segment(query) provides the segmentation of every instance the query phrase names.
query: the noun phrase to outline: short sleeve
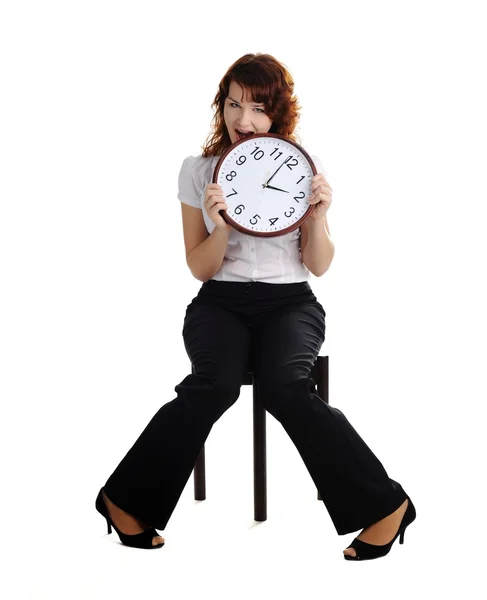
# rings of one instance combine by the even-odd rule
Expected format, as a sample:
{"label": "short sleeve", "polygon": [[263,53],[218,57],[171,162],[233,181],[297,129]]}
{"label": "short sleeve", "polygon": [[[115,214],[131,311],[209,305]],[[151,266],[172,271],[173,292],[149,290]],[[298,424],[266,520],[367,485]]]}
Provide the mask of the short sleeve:
{"label": "short sleeve", "polygon": [[183,162],[178,177],[178,192],[177,196],[180,201],[184,203],[200,209],[202,208],[200,195],[195,184],[194,169],[196,157],[192,156],[188,156]]}
{"label": "short sleeve", "polygon": [[324,176],[326,180],[328,176],[325,169],[319,157],[315,155],[311,155],[311,157],[314,163],[317,170],[317,173],[322,173]]}

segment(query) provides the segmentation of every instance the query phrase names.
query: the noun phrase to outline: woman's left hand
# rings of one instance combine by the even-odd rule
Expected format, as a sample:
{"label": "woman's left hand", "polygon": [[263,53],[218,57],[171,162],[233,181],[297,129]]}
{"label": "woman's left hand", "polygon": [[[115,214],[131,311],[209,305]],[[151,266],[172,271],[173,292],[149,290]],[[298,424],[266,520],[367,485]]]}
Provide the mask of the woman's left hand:
{"label": "woman's left hand", "polygon": [[313,176],[311,188],[312,194],[309,199],[309,205],[317,204],[310,217],[315,220],[323,219],[331,204],[332,200],[332,189],[321,172]]}

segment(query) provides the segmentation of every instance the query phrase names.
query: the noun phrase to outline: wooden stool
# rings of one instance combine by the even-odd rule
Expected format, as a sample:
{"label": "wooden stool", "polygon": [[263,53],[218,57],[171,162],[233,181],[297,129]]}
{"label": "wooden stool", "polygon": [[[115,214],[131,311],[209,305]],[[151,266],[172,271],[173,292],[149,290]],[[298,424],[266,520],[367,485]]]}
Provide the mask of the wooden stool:
{"label": "wooden stool", "polygon": [[[242,385],[253,385],[253,429],[254,451],[254,520],[259,521],[267,521],[267,497],[266,474],[266,411],[259,399],[259,386],[249,366]],[[328,356],[318,356],[316,362],[312,368],[310,375],[316,384],[318,394],[323,401],[329,404],[329,383]],[[206,500],[205,472],[205,453],[203,445],[194,467],[194,492],[195,500]],[[318,490],[318,500],[322,499]]]}

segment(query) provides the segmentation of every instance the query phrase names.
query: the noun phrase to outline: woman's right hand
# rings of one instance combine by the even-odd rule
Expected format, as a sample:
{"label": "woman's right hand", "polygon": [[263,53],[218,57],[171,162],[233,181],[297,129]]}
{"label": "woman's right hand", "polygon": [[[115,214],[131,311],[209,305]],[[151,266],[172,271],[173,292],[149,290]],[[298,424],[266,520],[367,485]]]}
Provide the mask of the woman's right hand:
{"label": "woman's right hand", "polygon": [[219,213],[220,210],[227,210],[228,207],[225,201],[222,188],[217,183],[211,183],[207,185],[205,192],[204,207],[208,215],[218,228],[228,229],[231,227],[225,221]]}

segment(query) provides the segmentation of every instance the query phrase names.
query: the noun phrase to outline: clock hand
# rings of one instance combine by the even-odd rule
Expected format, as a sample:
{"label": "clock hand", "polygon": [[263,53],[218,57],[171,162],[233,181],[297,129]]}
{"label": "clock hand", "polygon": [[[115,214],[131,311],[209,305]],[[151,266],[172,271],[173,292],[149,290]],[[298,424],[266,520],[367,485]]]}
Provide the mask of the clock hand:
{"label": "clock hand", "polygon": [[283,192],[289,193],[289,191],[280,189],[281,188],[274,187],[269,185],[265,186],[269,189],[275,190]]}
{"label": "clock hand", "polygon": [[[260,198],[258,207],[257,211],[259,211],[261,206],[265,191],[266,187],[266,184],[262,184],[263,189],[262,194]],[[267,177],[269,176],[270,170],[268,170],[266,176]],[[258,213],[259,212],[255,213],[258,214]]]}
{"label": "clock hand", "polygon": [[278,168],[270,178],[271,179],[268,179],[265,185],[267,186],[277,173],[284,164],[286,164],[289,159],[293,157],[292,156],[288,156],[284,161]]}

